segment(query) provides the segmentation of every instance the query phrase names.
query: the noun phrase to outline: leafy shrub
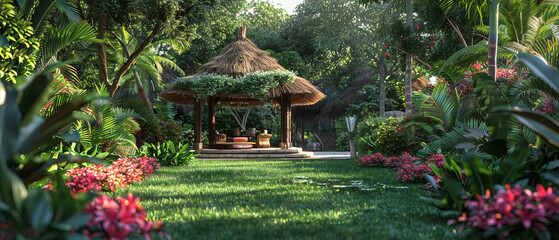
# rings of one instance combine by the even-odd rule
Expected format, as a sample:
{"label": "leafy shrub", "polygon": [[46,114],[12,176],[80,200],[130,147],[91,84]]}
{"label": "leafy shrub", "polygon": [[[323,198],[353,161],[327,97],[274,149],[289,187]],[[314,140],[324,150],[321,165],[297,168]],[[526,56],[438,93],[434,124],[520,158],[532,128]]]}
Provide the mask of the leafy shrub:
{"label": "leafy shrub", "polygon": [[385,122],[381,124],[376,130],[377,139],[374,141],[374,145],[377,151],[389,155],[397,155],[401,154],[406,151],[409,151],[408,141],[408,137],[404,129],[402,124],[399,119],[393,118],[388,118]]}
{"label": "leafy shrub", "polygon": [[384,122],[387,120],[383,117],[370,117],[358,122],[356,126],[355,135],[355,139],[354,139],[357,152],[361,155],[369,154],[374,152],[378,152],[375,147],[367,143],[371,142],[377,139],[377,133],[376,129]]}
{"label": "leafy shrub", "polygon": [[196,92],[198,98],[203,99],[209,96],[217,95],[216,93],[228,94],[229,93],[241,93],[251,97],[263,100],[267,100],[270,89],[277,87],[281,84],[290,83],[294,81],[297,76],[292,72],[284,70],[275,70],[277,71],[259,72],[255,72],[235,78],[229,76],[209,74],[191,78],[182,78],[177,80],[173,85],[175,88],[189,90]]}
{"label": "leafy shrub", "polygon": [[350,150],[349,143],[349,135],[347,132],[344,132],[337,134],[336,141],[336,150],[339,151],[348,151]]}
{"label": "leafy shrub", "polygon": [[457,219],[452,219],[448,221],[449,225],[459,223],[461,231],[466,225],[483,232],[484,237],[495,237],[504,238],[511,237],[515,235],[523,239],[542,239],[557,239],[559,236],[557,230],[559,227],[559,197],[557,193],[557,189],[552,187],[544,188],[540,183],[536,187],[536,191],[533,192],[529,189],[523,189],[520,185],[516,185],[513,189],[508,183],[504,189],[499,189],[495,195],[491,195],[491,191],[487,190],[484,195],[477,195],[475,199],[466,201],[465,205],[469,212],[465,212]]}
{"label": "leafy shrub", "polygon": [[170,141],[165,142],[160,142],[152,144],[146,142],[141,148],[141,155],[153,157],[158,159],[160,164],[166,166],[178,166],[187,165],[193,162],[198,154],[194,154],[194,150],[190,150],[190,146],[187,144],[184,145],[180,143],[177,145]]}
{"label": "leafy shrub", "polygon": [[[428,142],[431,134],[433,133],[432,127],[437,123],[433,120],[418,114],[410,114],[412,115],[407,115],[402,118],[401,122],[406,132],[408,139],[409,152],[416,152],[422,148],[422,143]],[[425,124],[429,126],[426,126],[420,124]]]}
{"label": "leafy shrub", "polygon": [[118,197],[114,200],[105,195],[101,195],[95,198],[85,209],[84,213],[92,215],[83,232],[84,236],[93,239],[151,239],[155,235],[164,238],[171,239],[168,235],[161,231],[162,225],[161,221],[154,222],[150,220],[146,220],[146,213],[140,204],[140,199],[129,193],[126,198]]}

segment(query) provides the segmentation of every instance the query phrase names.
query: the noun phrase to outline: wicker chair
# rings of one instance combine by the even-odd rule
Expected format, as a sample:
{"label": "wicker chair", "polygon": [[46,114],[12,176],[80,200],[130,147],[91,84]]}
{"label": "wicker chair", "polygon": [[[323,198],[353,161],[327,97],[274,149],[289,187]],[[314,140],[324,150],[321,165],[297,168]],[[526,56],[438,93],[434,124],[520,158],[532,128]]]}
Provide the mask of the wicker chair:
{"label": "wicker chair", "polygon": [[226,142],[227,137],[226,136],[225,134],[210,134],[208,135],[209,143],[212,144],[222,143]]}
{"label": "wicker chair", "polygon": [[270,147],[270,143],[269,141],[272,136],[271,134],[266,134],[262,133],[257,136],[256,145],[257,148],[268,148]]}

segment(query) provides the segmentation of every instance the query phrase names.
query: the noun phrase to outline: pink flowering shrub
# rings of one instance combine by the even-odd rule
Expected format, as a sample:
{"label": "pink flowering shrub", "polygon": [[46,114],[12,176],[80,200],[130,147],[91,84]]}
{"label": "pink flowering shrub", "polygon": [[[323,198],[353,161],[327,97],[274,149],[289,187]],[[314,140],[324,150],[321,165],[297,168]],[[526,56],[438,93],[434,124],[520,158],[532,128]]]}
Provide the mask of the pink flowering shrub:
{"label": "pink flowering shrub", "polygon": [[142,207],[138,198],[129,193],[126,198],[118,197],[114,200],[105,195],[101,195],[97,197],[85,208],[84,213],[91,214],[91,218],[83,231],[84,236],[94,239],[112,239],[116,240],[133,239],[152,239],[155,233],[161,238],[165,238],[170,239],[170,237],[161,231],[162,223],[161,221],[154,222],[150,220],[146,220],[146,212]]}
{"label": "pink flowering shrub", "polygon": [[[134,182],[142,182],[144,178],[154,173],[160,166],[156,159],[145,157],[143,157],[133,159],[127,158],[121,158],[113,162],[110,166],[106,167],[99,165],[95,165],[88,167],[84,167],[67,170],[66,175],[70,177],[67,181],[67,185],[74,193],[85,193],[93,191],[114,191],[119,188],[123,188]],[[50,183],[44,187],[47,189],[52,189],[52,185]]]}
{"label": "pink flowering shrub", "polygon": [[[513,189],[508,183],[503,190],[499,190],[493,196],[488,189],[483,196],[477,195],[475,200],[469,200],[464,204],[470,214],[464,213],[457,219],[452,219],[448,221],[448,225],[459,223],[461,231],[466,226],[470,226],[479,230],[495,232],[499,238],[504,238],[508,237],[512,234],[525,231],[536,232],[547,232],[549,235],[549,230],[559,228],[559,197],[557,194],[557,189],[551,187],[545,188],[540,184],[537,184],[535,193],[528,189],[524,189],[517,184]],[[554,240],[559,236],[551,236]]]}
{"label": "pink flowering shrub", "polygon": [[[449,84],[449,90],[451,94],[458,92],[462,98],[467,96],[477,98],[472,84],[472,79],[474,74],[481,72],[487,72],[486,64],[477,63],[471,66],[477,71],[469,72],[464,72],[465,76],[461,79],[457,81],[453,84]],[[496,81],[498,85],[498,88],[505,88],[528,77],[525,73],[524,75],[518,73],[516,66],[509,66],[506,68],[496,68]]]}
{"label": "pink flowering shrub", "polygon": [[358,166],[369,167],[380,167],[397,168],[397,179],[403,182],[411,182],[421,180],[423,179],[423,174],[425,173],[431,175],[435,175],[428,164],[434,164],[440,168],[444,168],[444,156],[441,154],[434,154],[425,159],[425,163],[414,164],[422,159],[420,158],[414,157],[405,152],[401,155],[397,157],[386,157],[379,153],[364,156],[358,159]]}
{"label": "pink flowering shrub", "polygon": [[381,153],[377,153],[363,156],[358,160],[358,165],[365,167],[386,167],[391,168],[398,167],[404,164],[412,163],[417,161],[421,159],[419,158],[413,157],[406,152],[404,152],[401,156],[395,157],[397,156],[387,157],[383,156]]}

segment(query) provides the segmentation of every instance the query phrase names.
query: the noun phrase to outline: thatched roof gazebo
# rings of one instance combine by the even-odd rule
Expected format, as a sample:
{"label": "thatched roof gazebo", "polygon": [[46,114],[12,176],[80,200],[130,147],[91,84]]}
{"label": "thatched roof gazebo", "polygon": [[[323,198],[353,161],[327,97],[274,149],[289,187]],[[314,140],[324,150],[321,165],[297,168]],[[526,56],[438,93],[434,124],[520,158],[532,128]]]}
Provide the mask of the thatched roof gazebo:
{"label": "thatched roof gazebo", "polygon": [[[229,76],[235,78],[241,77],[253,72],[266,72],[280,70],[285,70],[268,52],[260,49],[249,39],[245,37],[246,31],[246,27],[239,27],[238,32],[238,38],[229,44],[220,54],[201,66],[197,73],[185,78],[192,78],[212,74]],[[269,90],[268,95],[268,100],[272,102],[275,106],[281,106],[281,148],[286,149],[291,147],[291,106],[311,105],[323,99],[325,95],[309,82],[302,78],[296,77],[294,81],[290,83],[282,84]],[[161,93],[160,96],[168,101],[181,104],[193,104],[195,107],[195,149],[202,149],[201,136],[201,112],[203,101],[207,101],[209,105],[209,132],[215,132],[215,121],[214,108],[216,103],[220,103],[225,105],[240,106],[259,105],[265,103],[260,99],[254,98],[241,93],[219,93],[207,97],[207,99],[200,99],[195,91],[181,89],[173,86]]]}

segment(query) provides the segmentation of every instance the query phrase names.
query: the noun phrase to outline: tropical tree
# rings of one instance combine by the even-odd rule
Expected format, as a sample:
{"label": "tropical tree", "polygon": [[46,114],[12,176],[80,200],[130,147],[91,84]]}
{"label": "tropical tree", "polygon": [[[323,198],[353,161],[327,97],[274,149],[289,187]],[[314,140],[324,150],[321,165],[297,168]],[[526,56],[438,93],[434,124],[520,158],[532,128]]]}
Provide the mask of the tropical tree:
{"label": "tropical tree", "polygon": [[[530,52],[542,56],[547,54],[547,45],[554,46],[552,41],[555,29],[552,27],[558,19],[559,14],[556,1],[551,1],[545,0],[536,2],[524,0],[501,0],[498,13],[500,21],[498,30],[493,33],[498,35],[496,42],[499,55],[495,55],[498,59],[515,60],[514,55],[519,52]],[[490,36],[486,41],[482,41],[477,44],[464,48],[457,52],[447,60],[442,68],[444,70],[448,69],[451,65],[458,70],[462,71],[476,62],[482,62],[490,59],[492,48],[487,47],[488,42],[492,41]],[[481,22],[482,25],[477,27],[477,31],[483,34],[489,35],[493,34],[491,26],[486,26]]]}
{"label": "tropical tree", "polygon": [[[30,58],[24,57],[18,57],[18,53],[12,56],[20,59],[18,66],[18,71],[28,68],[25,66],[32,66],[32,71],[27,71],[30,73],[40,73],[49,65],[57,62],[59,51],[73,43],[95,41],[95,29],[86,22],[80,22],[76,14],[77,10],[75,6],[74,2],[65,0],[56,1],[42,0],[33,0],[31,1],[17,1],[17,8],[11,7],[5,8],[6,16],[18,16],[22,19],[30,22],[30,25],[21,25],[22,36],[26,38],[19,43],[30,49],[30,53],[35,47],[37,50],[35,56]],[[68,64],[60,64],[58,67],[65,76],[70,79],[76,79],[78,75],[72,74],[76,72],[74,68]],[[18,24],[18,21],[7,21],[11,24]],[[9,40],[15,40],[12,36],[8,35]],[[39,44],[32,43],[34,38]],[[33,58],[34,64],[29,64]],[[4,5],[5,7],[7,3],[12,4],[7,1]],[[13,11],[17,9],[17,14]]]}
{"label": "tropical tree", "polygon": [[[207,8],[211,8],[220,1],[195,1],[191,0],[171,1],[160,0],[140,1],[124,1],[106,0],[100,1],[94,0],[80,1],[80,17],[90,22],[95,22],[98,30],[97,38],[103,40],[110,36],[112,31],[118,31],[122,26],[136,38],[142,39],[118,69],[109,69],[107,59],[107,43],[100,43],[96,44],[97,61],[98,69],[98,78],[99,82],[106,86],[109,92],[110,96],[114,96],[124,75],[129,71],[143,51],[145,51],[156,38],[162,34],[169,36],[186,39],[190,39],[195,32],[197,27],[196,23],[206,17],[203,13]],[[137,22],[143,22],[141,26],[136,25]]]}
{"label": "tropical tree", "polygon": [[[412,100],[412,65],[413,61],[412,59],[412,55],[406,52],[405,57],[405,78],[404,82],[405,88],[404,87],[405,105],[405,110],[406,114],[411,113],[413,109]],[[405,2],[406,22],[407,27],[413,27],[413,0],[406,0]],[[359,0],[360,3],[365,5],[382,2],[377,0]],[[388,4],[390,6],[394,6],[397,0],[395,0]],[[383,94],[381,93],[381,102],[384,103],[384,99],[382,96]],[[381,104],[381,109],[384,109],[384,104]],[[381,91],[384,92],[384,87],[381,87]],[[381,81],[384,86],[384,79]]]}

